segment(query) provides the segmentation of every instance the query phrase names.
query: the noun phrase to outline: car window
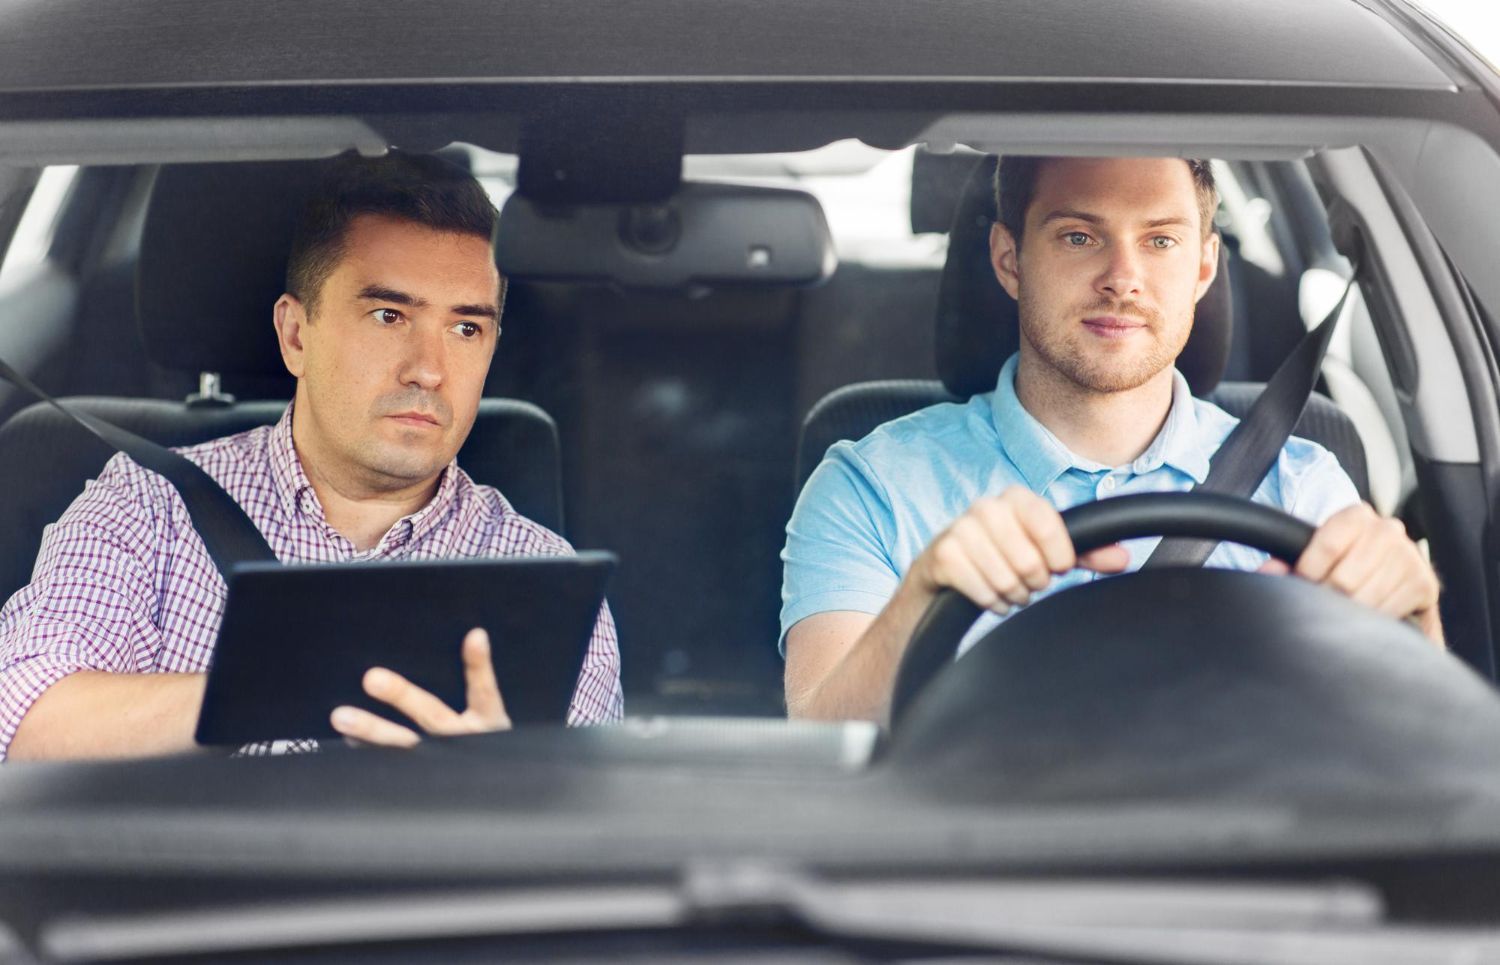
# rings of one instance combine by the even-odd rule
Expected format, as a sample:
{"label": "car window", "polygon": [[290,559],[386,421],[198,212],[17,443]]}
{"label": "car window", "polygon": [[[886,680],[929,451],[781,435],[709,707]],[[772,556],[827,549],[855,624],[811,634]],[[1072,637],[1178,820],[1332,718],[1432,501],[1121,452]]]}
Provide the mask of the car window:
{"label": "car window", "polygon": [[30,268],[40,264],[45,258],[67,196],[78,171],[77,166],[51,166],[42,171],[27,203],[26,208],[0,264],[0,289],[12,284]]}

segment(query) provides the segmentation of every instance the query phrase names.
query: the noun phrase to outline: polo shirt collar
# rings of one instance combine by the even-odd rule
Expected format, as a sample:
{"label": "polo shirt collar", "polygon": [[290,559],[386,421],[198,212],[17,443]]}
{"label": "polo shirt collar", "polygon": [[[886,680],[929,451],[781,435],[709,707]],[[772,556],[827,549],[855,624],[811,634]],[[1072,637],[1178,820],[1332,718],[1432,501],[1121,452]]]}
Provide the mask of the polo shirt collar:
{"label": "polo shirt collar", "polygon": [[[1015,375],[1019,356],[1015,353],[1002,367],[992,399],[992,417],[1001,448],[1033,491],[1041,494],[1058,478],[1070,469],[1093,473],[1120,467],[1109,467],[1074,454],[1021,404],[1015,390]],[[1134,474],[1146,473],[1167,465],[1186,474],[1200,484],[1206,476],[1209,465],[1208,452],[1199,439],[1196,406],[1184,377],[1174,369],[1172,402],[1165,424],[1147,449],[1127,467]]]}
{"label": "polo shirt collar", "polygon": [[1207,476],[1210,466],[1210,456],[1217,447],[1212,441],[1200,438],[1200,425],[1197,416],[1197,404],[1183,375],[1173,369],[1173,401],[1165,424],[1151,444],[1132,464],[1132,471],[1137,474],[1153,471],[1165,464],[1191,477],[1196,484],[1201,484]]}

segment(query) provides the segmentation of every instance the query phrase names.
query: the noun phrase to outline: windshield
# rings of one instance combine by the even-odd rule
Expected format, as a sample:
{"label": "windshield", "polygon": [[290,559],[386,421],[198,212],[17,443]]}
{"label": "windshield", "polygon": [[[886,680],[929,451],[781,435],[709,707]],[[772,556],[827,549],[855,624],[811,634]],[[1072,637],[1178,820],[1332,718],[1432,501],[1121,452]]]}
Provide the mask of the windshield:
{"label": "windshield", "polygon": [[62,960],[430,948],[519,956],[730,953],[929,959],[973,953],[1096,960],[1375,960],[1383,947],[1438,961],[1489,948],[1486,881],[1500,840],[1491,519],[1500,435],[1494,355],[1495,111],[1480,81],[1410,38],[1360,40],[1399,49],[1386,82],[1251,70],[1202,82],[1136,71],[1164,106],[1120,80],[855,80],[513,80],[393,82],[281,113],[277,83],[248,82],[217,127],[182,105],[37,121],[0,171],[0,776],[0,918],[25,952]]}

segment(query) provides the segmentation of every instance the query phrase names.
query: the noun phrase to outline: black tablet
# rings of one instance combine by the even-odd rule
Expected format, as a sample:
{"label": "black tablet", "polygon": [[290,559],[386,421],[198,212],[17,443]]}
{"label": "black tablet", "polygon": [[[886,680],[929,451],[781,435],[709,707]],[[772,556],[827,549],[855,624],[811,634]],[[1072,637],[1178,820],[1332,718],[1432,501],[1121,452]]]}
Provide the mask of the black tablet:
{"label": "black tablet", "polygon": [[203,745],[235,745],[266,740],[338,737],[328,718],[341,703],[360,706],[409,725],[399,712],[364,695],[361,681],[367,668],[387,666],[461,711],[467,702],[460,653],[462,637],[475,626],[488,630],[496,676],[513,723],[564,723],[615,557],[603,552],[581,552],[575,556],[308,565],[243,564],[231,572],[224,616],[210,667],[195,737]]}

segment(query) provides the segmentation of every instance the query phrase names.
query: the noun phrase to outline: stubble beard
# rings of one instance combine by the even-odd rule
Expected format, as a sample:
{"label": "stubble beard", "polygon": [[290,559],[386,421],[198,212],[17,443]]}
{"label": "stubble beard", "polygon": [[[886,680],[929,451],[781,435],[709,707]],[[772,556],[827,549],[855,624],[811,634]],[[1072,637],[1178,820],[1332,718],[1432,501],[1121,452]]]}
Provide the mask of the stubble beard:
{"label": "stubble beard", "polygon": [[[1021,336],[1044,365],[1078,389],[1090,394],[1111,394],[1133,390],[1149,382],[1174,363],[1184,347],[1191,328],[1191,316],[1182,324],[1169,327],[1159,312],[1130,304],[1100,303],[1060,320],[1046,320],[1041,309],[1024,289],[1020,292],[1019,311]],[[1092,352],[1088,340],[1095,338],[1077,325],[1074,320],[1093,315],[1112,315],[1132,317],[1146,322],[1146,331],[1129,337],[1147,343],[1128,351]]]}
{"label": "stubble beard", "polygon": [[[375,438],[364,439],[357,457],[372,478],[383,478],[391,486],[397,488],[429,479],[442,470],[448,462],[418,443],[424,430],[411,429],[402,433],[410,433],[412,445]],[[384,394],[374,402],[371,418],[379,421],[382,417],[402,411],[413,410],[430,413],[446,426],[453,421],[452,409],[443,397],[413,389],[405,389]]]}

